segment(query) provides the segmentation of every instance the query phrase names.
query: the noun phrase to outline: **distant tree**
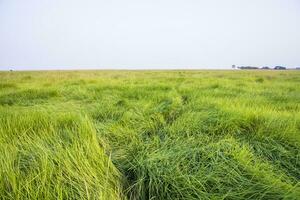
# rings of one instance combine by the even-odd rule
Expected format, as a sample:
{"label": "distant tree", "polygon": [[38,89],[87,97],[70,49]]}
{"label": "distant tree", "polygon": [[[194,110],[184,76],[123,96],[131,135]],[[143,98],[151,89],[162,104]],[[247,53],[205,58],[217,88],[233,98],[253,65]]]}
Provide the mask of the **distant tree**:
{"label": "distant tree", "polygon": [[248,66],[241,66],[240,69],[260,69],[258,67]]}
{"label": "distant tree", "polygon": [[280,66],[275,66],[275,68],[273,69],[278,70],[286,70],[286,67]]}

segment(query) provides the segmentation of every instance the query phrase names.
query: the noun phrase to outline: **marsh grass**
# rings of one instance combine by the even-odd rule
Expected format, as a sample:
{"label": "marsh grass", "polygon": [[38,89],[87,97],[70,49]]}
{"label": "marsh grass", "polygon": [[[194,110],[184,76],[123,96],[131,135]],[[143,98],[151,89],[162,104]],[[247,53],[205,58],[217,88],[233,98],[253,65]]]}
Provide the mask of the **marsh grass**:
{"label": "marsh grass", "polygon": [[48,71],[43,72],[0,72],[0,199],[299,199],[300,195],[300,107],[300,73],[295,71],[107,71]]}

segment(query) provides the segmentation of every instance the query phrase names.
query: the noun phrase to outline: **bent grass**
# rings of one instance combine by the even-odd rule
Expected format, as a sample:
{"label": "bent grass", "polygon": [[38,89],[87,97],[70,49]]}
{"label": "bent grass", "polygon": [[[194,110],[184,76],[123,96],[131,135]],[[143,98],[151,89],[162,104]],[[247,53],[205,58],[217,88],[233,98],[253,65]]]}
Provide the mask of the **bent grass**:
{"label": "bent grass", "polygon": [[0,72],[0,199],[297,199],[300,195],[300,110],[299,106],[300,92],[300,73],[295,71],[134,71],[48,71],[43,72]]}

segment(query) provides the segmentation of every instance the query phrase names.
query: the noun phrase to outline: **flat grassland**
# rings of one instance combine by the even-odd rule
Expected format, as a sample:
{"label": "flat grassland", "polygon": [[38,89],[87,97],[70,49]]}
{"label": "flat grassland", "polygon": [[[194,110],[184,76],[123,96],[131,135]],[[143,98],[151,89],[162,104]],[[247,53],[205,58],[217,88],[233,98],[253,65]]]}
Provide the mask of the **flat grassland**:
{"label": "flat grassland", "polygon": [[252,71],[55,71],[33,72],[0,72],[0,199],[170,199],[300,199],[300,71]]}

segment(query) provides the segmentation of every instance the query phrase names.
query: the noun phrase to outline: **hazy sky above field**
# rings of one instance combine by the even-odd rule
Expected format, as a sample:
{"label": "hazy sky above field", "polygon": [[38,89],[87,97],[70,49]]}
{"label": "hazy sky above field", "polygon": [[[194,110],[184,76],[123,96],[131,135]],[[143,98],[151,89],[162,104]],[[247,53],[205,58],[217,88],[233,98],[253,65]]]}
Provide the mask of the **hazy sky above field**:
{"label": "hazy sky above field", "polygon": [[0,69],[52,69],[123,68],[133,69],[152,68],[230,68],[232,64],[260,66],[265,65],[282,65],[291,67],[300,66],[300,0],[294,0],[146,0],[35,0],[0,0]]}

